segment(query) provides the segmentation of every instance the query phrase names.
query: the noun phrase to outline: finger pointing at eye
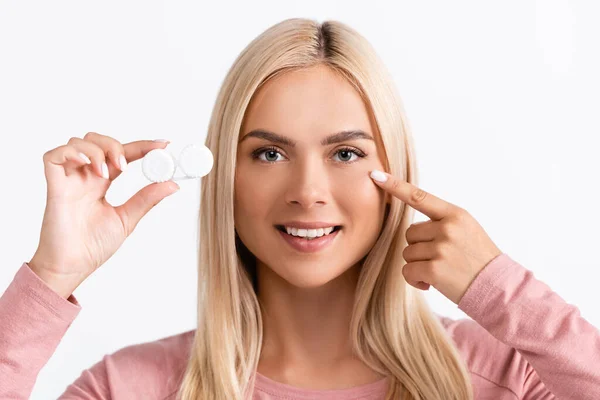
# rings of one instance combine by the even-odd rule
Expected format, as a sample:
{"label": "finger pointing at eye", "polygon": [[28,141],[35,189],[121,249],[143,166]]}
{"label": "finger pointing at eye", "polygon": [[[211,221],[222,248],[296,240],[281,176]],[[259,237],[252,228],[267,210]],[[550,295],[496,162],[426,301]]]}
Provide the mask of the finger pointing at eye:
{"label": "finger pointing at eye", "polygon": [[412,184],[387,173],[377,170],[373,170],[370,175],[374,182],[395,197],[399,199],[418,211],[429,217],[432,220],[440,220],[458,211],[458,207],[435,196],[423,190]]}

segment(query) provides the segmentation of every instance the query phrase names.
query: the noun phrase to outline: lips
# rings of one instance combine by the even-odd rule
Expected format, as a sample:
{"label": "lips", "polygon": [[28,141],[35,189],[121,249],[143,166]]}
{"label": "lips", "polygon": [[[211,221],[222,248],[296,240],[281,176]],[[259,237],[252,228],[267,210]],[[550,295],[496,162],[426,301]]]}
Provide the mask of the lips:
{"label": "lips", "polygon": [[[281,225],[275,225],[275,228],[281,231],[282,232],[287,234],[287,230],[286,230],[285,226]],[[340,225],[336,225],[330,234],[342,229],[342,226]],[[299,228],[302,229],[306,229],[304,228]]]}
{"label": "lips", "polygon": [[280,226],[276,229],[280,231],[279,236],[293,249],[298,252],[305,253],[316,253],[323,250],[333,243],[340,233],[341,226],[335,226],[334,230],[329,234],[314,238],[309,240],[303,237],[294,236],[286,232],[285,229]]}

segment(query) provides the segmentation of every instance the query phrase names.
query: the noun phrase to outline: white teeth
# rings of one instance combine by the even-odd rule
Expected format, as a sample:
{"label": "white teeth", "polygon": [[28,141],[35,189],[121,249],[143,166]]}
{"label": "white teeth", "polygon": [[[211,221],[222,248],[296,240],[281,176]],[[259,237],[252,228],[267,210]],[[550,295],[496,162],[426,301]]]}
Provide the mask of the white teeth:
{"label": "white teeth", "polygon": [[334,227],[323,228],[315,229],[299,229],[295,228],[285,227],[287,233],[294,236],[310,238],[320,237],[329,234],[333,231]]}

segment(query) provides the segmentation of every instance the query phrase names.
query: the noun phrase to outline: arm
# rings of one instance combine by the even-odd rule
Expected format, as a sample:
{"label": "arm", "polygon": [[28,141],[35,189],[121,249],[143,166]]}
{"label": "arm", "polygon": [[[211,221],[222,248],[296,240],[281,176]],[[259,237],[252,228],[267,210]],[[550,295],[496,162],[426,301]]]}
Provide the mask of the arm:
{"label": "arm", "polygon": [[[62,338],[82,308],[73,294],[66,299],[55,292],[29,268],[28,264],[24,263],[7,289],[0,298],[0,399],[29,399],[31,393],[39,373],[55,351]],[[87,374],[69,387],[70,395],[69,399],[103,399],[102,390],[91,391],[95,388],[106,389],[94,379],[96,375],[102,378],[100,365],[93,370],[96,374]]]}
{"label": "arm", "polygon": [[578,308],[566,302],[545,284],[534,277],[533,273],[522,266],[503,253],[491,261],[478,275],[460,301],[457,306],[497,339],[517,350],[529,363],[524,377],[518,377],[524,383],[521,388],[515,388],[521,399],[528,400],[538,399],[587,400],[600,399],[600,331],[580,316]]}

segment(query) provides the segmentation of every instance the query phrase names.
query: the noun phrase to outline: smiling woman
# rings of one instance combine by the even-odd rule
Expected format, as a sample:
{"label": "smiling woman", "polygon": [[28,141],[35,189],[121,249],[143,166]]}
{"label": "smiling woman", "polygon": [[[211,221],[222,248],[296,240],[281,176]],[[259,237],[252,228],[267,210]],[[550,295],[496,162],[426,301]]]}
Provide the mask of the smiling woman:
{"label": "smiling woman", "polygon": [[[206,145],[216,158],[212,172],[201,180],[197,329],[150,342],[129,346],[105,356],[70,385],[59,399],[264,400],[379,400],[564,399],[595,400],[600,399],[600,332],[543,282],[499,249],[476,220],[466,210],[420,188],[411,133],[392,80],[366,40],[341,22],[289,19],[270,28],[253,41],[236,60],[220,90],[210,123]],[[179,187],[173,182],[157,182],[143,188],[117,208],[105,201],[106,190],[128,164],[156,151],[167,159],[167,178],[173,173],[173,157],[163,151],[167,143],[145,140],[125,143],[93,131],[43,154],[49,193],[38,248],[29,262],[25,262],[0,300],[0,398],[27,399],[38,375],[81,309],[73,291],[117,250],[147,212]],[[421,293],[432,286],[473,319],[453,320],[433,314]],[[431,220],[412,224],[414,210],[422,212]],[[187,162],[179,165],[189,175]]]}
{"label": "smiling woman", "polygon": [[412,222],[413,213],[374,184],[368,173],[378,168],[416,184],[416,165],[409,128],[392,80],[367,41],[349,27],[333,20],[321,24],[305,19],[289,19],[268,29],[244,49],[227,75],[214,108],[206,143],[216,157],[213,173],[202,181],[199,281],[204,298],[199,301],[199,320],[191,355],[179,394],[182,399],[212,398],[225,399],[251,397],[256,385],[282,385],[292,390],[376,390],[394,399],[472,399],[470,375],[446,331],[417,289],[405,283],[399,268],[406,243],[403,234]]}

